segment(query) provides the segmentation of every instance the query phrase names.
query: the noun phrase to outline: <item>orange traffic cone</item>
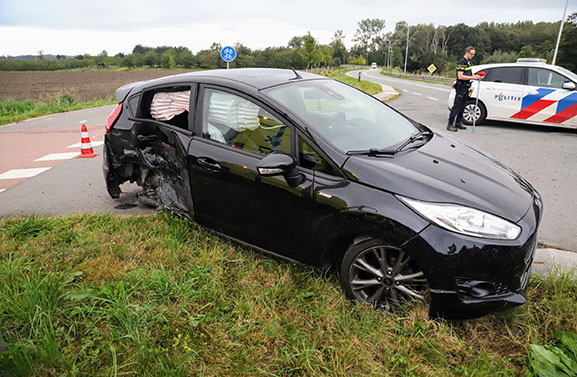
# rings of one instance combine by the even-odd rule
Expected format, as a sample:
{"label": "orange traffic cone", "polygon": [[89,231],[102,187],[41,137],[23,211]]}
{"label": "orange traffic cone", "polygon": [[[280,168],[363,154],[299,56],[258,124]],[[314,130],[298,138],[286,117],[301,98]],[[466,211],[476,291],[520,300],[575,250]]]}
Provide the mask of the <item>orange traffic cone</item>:
{"label": "orange traffic cone", "polygon": [[99,154],[94,152],[88,135],[87,128],[85,124],[82,124],[81,143],[81,151],[80,155],[77,156],[77,158],[90,158],[95,157]]}

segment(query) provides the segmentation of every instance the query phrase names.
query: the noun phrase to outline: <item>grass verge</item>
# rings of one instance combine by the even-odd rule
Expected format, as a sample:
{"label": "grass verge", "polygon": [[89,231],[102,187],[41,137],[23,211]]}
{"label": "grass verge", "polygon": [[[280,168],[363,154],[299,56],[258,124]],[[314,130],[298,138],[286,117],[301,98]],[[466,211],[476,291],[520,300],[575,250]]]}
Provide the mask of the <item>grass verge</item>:
{"label": "grass verge", "polygon": [[0,328],[8,350],[0,353],[0,375],[29,376],[91,375],[186,376],[517,376],[529,373],[528,349],[531,343],[550,344],[557,331],[577,332],[577,284],[566,276],[556,276],[547,280],[533,279],[529,287],[529,304],[517,309],[471,321],[454,322],[429,320],[424,304],[392,314],[353,304],[344,298],[335,275],[275,260],[228,242],[191,223],[166,214],[131,217],[86,214],[59,218],[0,218]]}
{"label": "grass verge", "polygon": [[351,70],[349,69],[339,69],[335,70],[330,71],[332,72],[322,74],[325,76],[352,86],[365,92],[372,95],[382,92],[382,89],[380,85],[365,80],[359,81],[357,79],[346,75],[346,72]]}
{"label": "grass verge", "polygon": [[100,99],[95,99],[91,101],[80,101],[75,93],[60,93],[56,95],[40,101],[34,101],[30,100],[18,101],[12,100],[0,101],[0,125],[8,124],[44,115],[71,111],[76,110],[113,104],[115,103],[115,98],[112,94],[106,98]]}

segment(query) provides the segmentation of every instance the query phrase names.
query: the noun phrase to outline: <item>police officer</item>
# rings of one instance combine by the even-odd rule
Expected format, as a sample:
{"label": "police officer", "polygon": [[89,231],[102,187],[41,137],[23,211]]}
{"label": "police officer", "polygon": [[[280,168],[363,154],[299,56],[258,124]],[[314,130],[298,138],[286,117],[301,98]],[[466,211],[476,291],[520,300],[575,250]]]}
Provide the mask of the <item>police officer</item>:
{"label": "police officer", "polygon": [[472,66],[471,61],[475,54],[475,48],[471,46],[468,46],[465,51],[464,57],[457,62],[456,70],[457,80],[455,85],[456,93],[453,106],[451,109],[447,127],[448,131],[456,132],[460,129],[467,129],[462,123],[463,112],[469,95],[469,89],[471,85],[471,80],[481,79],[482,76],[472,74]]}

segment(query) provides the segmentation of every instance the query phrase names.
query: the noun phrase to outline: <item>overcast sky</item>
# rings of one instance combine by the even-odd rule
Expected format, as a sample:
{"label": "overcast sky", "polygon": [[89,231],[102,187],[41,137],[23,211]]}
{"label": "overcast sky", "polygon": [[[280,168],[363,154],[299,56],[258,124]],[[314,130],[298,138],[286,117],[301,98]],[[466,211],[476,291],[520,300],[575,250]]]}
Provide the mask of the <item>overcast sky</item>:
{"label": "overcast sky", "polygon": [[[566,0],[423,0],[365,1],[362,5],[356,0],[221,0],[214,1],[182,0],[89,0],[0,0],[0,55],[35,55],[41,50],[46,54],[78,55],[83,54],[97,55],[105,49],[110,56],[119,53],[131,53],[136,44],[152,47],[163,46],[186,46],[195,53],[210,46],[214,41],[228,46],[238,42],[252,49],[286,45],[293,36],[302,36],[309,31],[320,43],[328,44],[336,30],[343,30],[346,35],[345,45],[351,48],[358,21],[368,18],[385,19],[387,31],[392,31],[397,22],[405,21],[412,25],[420,24],[451,25],[462,23],[474,26],[481,22],[514,23],[518,21],[553,22],[561,20]],[[577,0],[569,0],[567,15],[577,12]]]}

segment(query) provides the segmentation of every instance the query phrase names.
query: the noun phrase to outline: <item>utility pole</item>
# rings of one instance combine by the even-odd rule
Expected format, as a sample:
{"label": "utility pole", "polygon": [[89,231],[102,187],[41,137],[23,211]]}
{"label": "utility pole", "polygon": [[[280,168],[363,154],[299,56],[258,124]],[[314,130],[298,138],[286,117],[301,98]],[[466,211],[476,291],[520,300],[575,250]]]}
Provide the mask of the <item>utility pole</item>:
{"label": "utility pole", "polygon": [[388,45],[387,56],[386,61],[384,65],[386,67],[390,67],[392,66],[391,61],[392,63],[391,54],[391,42],[390,38],[386,37],[385,36],[385,41],[388,41]]}
{"label": "utility pole", "polygon": [[389,44],[388,48],[388,52],[387,67],[392,67],[392,60],[391,51],[392,53],[391,45],[391,41],[392,40],[388,39],[388,44]]}
{"label": "utility pole", "polygon": [[563,16],[560,27],[557,40],[552,63],[554,65],[556,64],[556,60],[559,46],[562,33],[563,27],[565,20],[568,2],[568,0],[566,0]]}

